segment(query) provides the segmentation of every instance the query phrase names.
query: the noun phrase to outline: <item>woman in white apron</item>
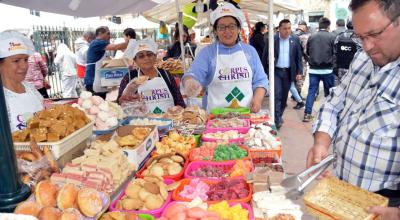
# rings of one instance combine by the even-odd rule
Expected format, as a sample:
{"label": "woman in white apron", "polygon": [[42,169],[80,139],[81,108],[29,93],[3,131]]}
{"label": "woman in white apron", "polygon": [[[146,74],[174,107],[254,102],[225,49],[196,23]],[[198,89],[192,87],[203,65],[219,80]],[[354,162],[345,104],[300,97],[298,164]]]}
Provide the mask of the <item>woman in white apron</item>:
{"label": "woman in white apron", "polygon": [[[173,77],[166,71],[162,69],[157,69],[155,66],[156,59],[157,45],[154,41],[149,39],[138,41],[133,47],[133,51],[129,48],[125,51],[132,51],[132,54],[125,54],[129,57],[132,57],[138,67],[137,70],[133,70],[122,79],[120,86],[118,98],[119,103],[122,103],[135,101],[140,98],[144,100],[146,104],[146,106],[150,113],[158,114],[167,112],[169,108],[178,105],[185,107],[183,99]],[[130,83],[132,79],[143,75],[147,76],[149,79],[137,88],[133,83]],[[133,96],[132,93],[136,93]]]}
{"label": "woman in white apron", "polygon": [[258,112],[261,108],[262,102],[266,91],[268,87],[268,81],[257,52],[252,46],[239,42],[239,35],[243,18],[242,12],[231,4],[226,2],[211,13],[211,21],[213,25],[213,29],[217,37],[217,41],[203,49],[195,59],[190,68],[185,74],[183,78],[184,92],[189,96],[198,96],[202,86],[206,88],[206,94],[203,98],[203,107],[210,111],[215,108],[228,107],[233,105],[250,108],[252,112]]}
{"label": "woman in white apron", "polygon": [[12,132],[26,128],[26,122],[34,113],[43,109],[43,98],[40,94],[34,87],[34,86],[24,81],[28,68],[28,58],[34,51],[33,43],[27,38],[18,32],[11,31],[0,32],[0,73],[5,95],[6,102],[10,126]]}

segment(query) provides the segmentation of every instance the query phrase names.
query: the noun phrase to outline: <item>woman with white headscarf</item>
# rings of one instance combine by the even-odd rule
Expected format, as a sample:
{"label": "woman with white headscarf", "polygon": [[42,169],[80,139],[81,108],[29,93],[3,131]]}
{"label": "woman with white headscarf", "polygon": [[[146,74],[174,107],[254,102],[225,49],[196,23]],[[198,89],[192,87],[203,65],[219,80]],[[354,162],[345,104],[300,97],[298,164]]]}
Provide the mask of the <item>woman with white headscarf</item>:
{"label": "woman with white headscarf", "polygon": [[75,54],[70,50],[66,44],[62,43],[57,48],[57,54],[55,58],[54,62],[59,65],[61,76],[62,84],[62,88],[63,98],[73,98],[78,97],[76,89],[77,85],[77,81],[76,60]]}
{"label": "woman with white headscarf", "polygon": [[34,47],[32,41],[20,33],[13,31],[5,31],[0,33],[0,74],[3,85],[10,124],[11,130],[12,132],[25,129],[26,127],[26,121],[36,112],[44,109],[43,102],[43,98],[33,85],[25,81],[24,82],[28,69],[28,57],[34,53]]}

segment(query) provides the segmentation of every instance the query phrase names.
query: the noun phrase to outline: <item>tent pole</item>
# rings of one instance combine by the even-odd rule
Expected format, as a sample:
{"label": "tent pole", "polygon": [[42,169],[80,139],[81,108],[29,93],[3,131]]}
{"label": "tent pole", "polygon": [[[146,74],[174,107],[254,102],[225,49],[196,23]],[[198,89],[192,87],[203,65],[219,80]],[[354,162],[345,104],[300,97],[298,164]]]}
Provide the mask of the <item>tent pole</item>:
{"label": "tent pole", "polygon": [[183,39],[183,23],[182,25],[183,19],[183,15],[181,11],[180,12],[179,0],[175,0],[175,4],[178,15],[178,20],[179,32],[179,36],[181,51],[181,56],[183,67],[184,72],[186,72],[185,54],[185,51]]}
{"label": "tent pole", "polygon": [[274,107],[275,106],[274,99],[275,94],[274,91],[274,86],[275,88],[274,81],[275,81],[274,76],[274,38],[273,17],[273,6],[274,2],[273,0],[269,0],[268,10],[269,16],[268,34],[269,54],[269,65],[268,63],[269,69],[269,77],[270,93],[269,97],[270,111],[270,115],[272,120],[275,121],[275,117],[274,112],[275,114]]}

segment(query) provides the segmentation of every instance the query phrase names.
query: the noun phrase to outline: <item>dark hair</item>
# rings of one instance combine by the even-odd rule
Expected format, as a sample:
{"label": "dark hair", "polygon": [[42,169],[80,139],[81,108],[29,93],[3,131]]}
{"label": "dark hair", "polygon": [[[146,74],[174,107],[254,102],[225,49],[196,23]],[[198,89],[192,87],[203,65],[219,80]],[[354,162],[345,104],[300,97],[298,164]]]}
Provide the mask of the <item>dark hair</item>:
{"label": "dark hair", "polygon": [[290,23],[289,24],[291,23],[289,19],[284,19],[279,22],[279,26],[277,27],[280,27],[284,24]]}
{"label": "dark hair", "polygon": [[336,21],[336,25],[342,27],[346,26],[345,25],[345,20],[343,19],[339,19]]}
{"label": "dark hair", "polygon": [[349,20],[346,25],[347,29],[352,30],[353,30],[353,25],[351,20]]}
{"label": "dark hair", "polygon": [[[379,7],[390,20],[393,21],[400,16],[400,1],[398,0],[374,0],[379,6]],[[349,5],[349,9],[354,12],[355,11],[361,7],[373,0],[351,0],[350,4]]]}
{"label": "dark hair", "polygon": [[131,38],[132,39],[136,39],[136,33],[134,29],[130,28],[126,28],[123,32],[124,35]]}
{"label": "dark hair", "polygon": [[[179,25],[177,22],[175,25],[175,31],[173,36],[174,40],[178,41],[180,39],[179,36]],[[182,25],[183,27],[184,34],[185,33],[189,36],[188,32],[188,28],[184,25]],[[186,42],[186,41],[184,38],[183,40]]]}
{"label": "dark hair", "polygon": [[328,18],[324,17],[323,17],[319,19],[319,29],[327,29],[331,24],[330,20]]}
{"label": "dark hair", "polygon": [[101,26],[99,27],[95,30],[95,35],[97,36],[110,30],[109,29],[107,26]]}
{"label": "dark hair", "polygon": [[261,33],[261,30],[266,27],[264,23],[262,22],[257,22],[254,27],[254,33]]}
{"label": "dark hair", "polygon": [[303,25],[307,26],[307,23],[304,21],[299,21],[298,25]]}

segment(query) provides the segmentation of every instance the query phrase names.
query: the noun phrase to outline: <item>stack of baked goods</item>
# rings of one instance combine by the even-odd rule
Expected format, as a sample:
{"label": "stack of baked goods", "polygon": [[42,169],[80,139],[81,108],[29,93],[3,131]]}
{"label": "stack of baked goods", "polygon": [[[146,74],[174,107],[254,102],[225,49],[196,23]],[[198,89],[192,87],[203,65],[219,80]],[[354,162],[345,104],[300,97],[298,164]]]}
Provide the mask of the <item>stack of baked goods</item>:
{"label": "stack of baked goods", "polygon": [[183,71],[183,68],[182,61],[178,59],[174,59],[170,58],[165,61],[159,60],[158,60],[156,64],[157,67],[165,70],[174,72],[177,71]]}
{"label": "stack of baked goods", "polygon": [[28,121],[26,129],[19,131],[13,132],[12,136],[14,142],[26,142],[32,140],[39,142],[55,142],[60,140],[66,137],[74,132],[79,129],[83,127],[90,122],[90,120],[83,111],[76,108],[71,107],[70,105],[65,104],[63,105],[55,105],[48,109],[38,112]]}
{"label": "stack of baked goods", "polygon": [[114,208],[118,210],[129,210],[133,211],[142,210],[151,210],[158,209],[162,207],[166,201],[169,202],[170,198],[168,192],[171,191],[180,184],[175,184],[167,185],[161,177],[153,176],[147,176],[142,179],[136,179],[129,183],[123,195],[116,203]]}
{"label": "stack of baked goods", "polygon": [[58,183],[65,183],[72,182],[77,185],[81,186],[90,187],[110,194],[116,190],[128,177],[135,168],[133,164],[129,163],[122,150],[114,140],[104,141],[96,140],[89,148],[84,151],[84,155],[74,159],[65,166],[61,174],[52,174],[52,180]]}
{"label": "stack of baked goods", "polygon": [[104,197],[102,193],[90,188],[79,188],[71,183],[65,184],[64,186],[60,187],[46,180],[39,182],[35,189],[34,196],[26,201],[19,204],[13,213],[29,215],[36,217],[40,220],[67,220],[82,219],[86,217],[90,218],[97,217],[104,211],[110,198]]}
{"label": "stack of baked goods", "polygon": [[148,127],[145,127],[126,126],[118,128],[117,133],[118,134],[115,138],[116,142],[118,143],[120,147],[125,148],[123,147],[135,148],[139,146],[149,135],[152,132],[152,128]]}
{"label": "stack of baked goods", "polygon": [[160,177],[167,176],[174,176],[179,174],[183,171],[185,163],[185,158],[182,156],[176,153],[171,153],[169,154],[165,154],[158,156],[157,156],[150,158],[146,164],[146,168],[139,174],[142,176],[152,175]]}
{"label": "stack of baked goods", "polygon": [[101,220],[136,220],[140,219],[138,215],[138,214],[133,213],[129,212],[124,212],[114,211],[112,212],[108,212],[102,215],[100,219]]}
{"label": "stack of baked goods", "polygon": [[185,136],[181,135],[176,132],[170,132],[168,136],[162,138],[161,141],[156,143],[156,153],[160,155],[171,153],[179,153],[185,156],[189,154],[191,149],[195,147],[196,142],[193,136]]}
{"label": "stack of baked goods", "polygon": [[41,151],[35,141],[31,141],[30,147],[31,151],[16,151],[16,155],[19,169],[18,168],[19,173],[22,177],[22,181],[26,184],[33,187],[36,183],[50,178],[51,173],[58,172],[59,168],[57,162],[54,158],[50,150],[46,145],[42,151]]}

